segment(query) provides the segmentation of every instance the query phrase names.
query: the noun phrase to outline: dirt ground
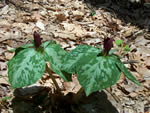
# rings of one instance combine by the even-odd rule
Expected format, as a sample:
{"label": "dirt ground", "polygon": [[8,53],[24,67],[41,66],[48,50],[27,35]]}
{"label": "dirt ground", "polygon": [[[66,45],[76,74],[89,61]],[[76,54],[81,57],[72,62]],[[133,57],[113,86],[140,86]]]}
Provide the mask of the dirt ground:
{"label": "dirt ground", "polygon": [[[133,3],[122,0],[71,0],[1,0],[0,3],[0,112],[3,113],[150,113],[150,0],[144,0],[144,3]],[[131,60],[138,61],[138,63],[131,63],[126,65],[131,72],[143,86],[140,87],[126,79],[122,73],[120,80],[117,83],[107,90],[96,92],[87,97],[83,94],[79,104],[75,104],[70,101],[72,94],[77,92],[81,86],[79,84],[74,74],[73,82],[66,83],[56,75],[54,75],[59,85],[62,89],[63,95],[54,94],[54,87],[51,80],[45,72],[43,78],[33,85],[25,88],[15,89],[11,89],[8,79],[8,75],[7,62],[13,57],[14,53],[9,52],[9,50],[23,45],[29,43],[33,36],[34,31],[39,32],[44,41],[50,40],[54,40],[66,50],[68,51],[81,44],[93,45],[102,44],[105,37],[109,37],[115,39],[120,39],[130,46],[131,51],[125,54],[123,60],[126,61]]]}

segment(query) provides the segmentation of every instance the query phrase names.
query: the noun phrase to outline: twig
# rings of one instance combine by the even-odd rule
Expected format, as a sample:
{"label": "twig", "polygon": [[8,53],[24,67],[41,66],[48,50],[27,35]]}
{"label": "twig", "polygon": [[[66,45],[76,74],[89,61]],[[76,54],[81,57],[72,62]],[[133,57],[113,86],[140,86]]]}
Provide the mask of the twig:
{"label": "twig", "polygon": [[111,94],[111,95],[117,103],[119,103],[119,99],[115,96],[107,89],[105,89],[107,92]]}
{"label": "twig", "polygon": [[124,61],[123,64],[130,64],[135,63],[139,63],[139,61],[133,60],[127,60],[129,61]]}

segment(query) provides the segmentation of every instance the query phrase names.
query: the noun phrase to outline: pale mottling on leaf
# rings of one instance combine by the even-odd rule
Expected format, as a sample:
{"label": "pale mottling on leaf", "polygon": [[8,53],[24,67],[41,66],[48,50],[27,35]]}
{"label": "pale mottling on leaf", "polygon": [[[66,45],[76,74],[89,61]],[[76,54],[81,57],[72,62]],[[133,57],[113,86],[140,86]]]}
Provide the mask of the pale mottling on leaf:
{"label": "pale mottling on leaf", "polygon": [[45,70],[45,60],[44,62],[43,58],[44,60],[43,55],[36,51],[32,48],[28,48],[28,49],[23,50],[19,53],[11,60],[9,61],[8,66],[9,70],[8,71],[9,76],[9,80],[12,86],[12,87],[17,88],[29,85],[34,83],[41,78]]}
{"label": "pale mottling on leaf", "polygon": [[[107,60],[111,60],[104,57],[98,57],[93,59],[88,63],[84,65],[89,65],[90,63],[90,66],[82,66],[79,73],[78,74],[78,78],[80,83],[85,90],[86,94],[87,95],[88,95],[92,92],[94,92],[98,90],[101,90],[107,88],[116,83],[116,82],[120,77],[120,70],[119,72],[117,68],[112,69],[113,65],[114,67],[115,61],[113,61],[110,63],[111,62]],[[115,74],[116,76],[113,75]]]}

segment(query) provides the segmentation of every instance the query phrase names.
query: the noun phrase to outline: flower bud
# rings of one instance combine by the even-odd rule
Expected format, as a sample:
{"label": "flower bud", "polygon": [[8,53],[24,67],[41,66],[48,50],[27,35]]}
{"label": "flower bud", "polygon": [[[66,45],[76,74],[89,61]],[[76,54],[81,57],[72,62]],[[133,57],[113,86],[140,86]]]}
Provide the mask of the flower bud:
{"label": "flower bud", "polygon": [[34,43],[36,48],[39,48],[41,44],[41,39],[39,34],[35,31],[34,34]]}
{"label": "flower bud", "polygon": [[108,54],[112,47],[113,47],[113,43],[114,39],[110,38],[106,38],[105,40],[104,38],[104,50],[105,54]]}

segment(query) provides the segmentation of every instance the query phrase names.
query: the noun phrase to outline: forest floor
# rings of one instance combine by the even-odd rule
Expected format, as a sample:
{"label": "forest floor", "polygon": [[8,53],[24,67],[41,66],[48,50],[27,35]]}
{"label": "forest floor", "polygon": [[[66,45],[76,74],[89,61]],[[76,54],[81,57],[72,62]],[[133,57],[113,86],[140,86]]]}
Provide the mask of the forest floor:
{"label": "forest floor", "polygon": [[[125,2],[114,0],[88,0],[84,1],[80,0],[18,0],[1,0],[0,3],[0,112],[3,113],[150,113],[150,3],[145,3],[144,6],[134,5],[126,1]],[[50,92],[53,92],[53,84],[46,72],[43,77],[43,78],[33,85],[25,88],[15,89],[11,89],[8,79],[8,73],[7,62],[13,57],[14,53],[9,52],[9,50],[23,45],[29,43],[33,36],[34,31],[39,32],[44,41],[51,40],[56,40],[64,49],[68,51],[74,48],[78,45],[83,44],[92,45],[103,44],[104,38],[109,37],[115,40],[120,39],[126,44],[130,45],[131,51],[124,55],[124,60],[134,60],[139,62],[126,65],[131,72],[142,85],[141,88],[127,79],[122,75],[119,81],[114,85],[106,90],[97,92],[92,94],[88,97],[83,97],[78,106],[68,102],[70,97],[66,94],[70,92],[76,93],[80,86],[74,74],[73,82],[66,83],[56,75],[55,76],[60,86],[63,90],[63,93],[67,95],[63,100],[56,99],[55,106],[52,106],[52,100]]]}

